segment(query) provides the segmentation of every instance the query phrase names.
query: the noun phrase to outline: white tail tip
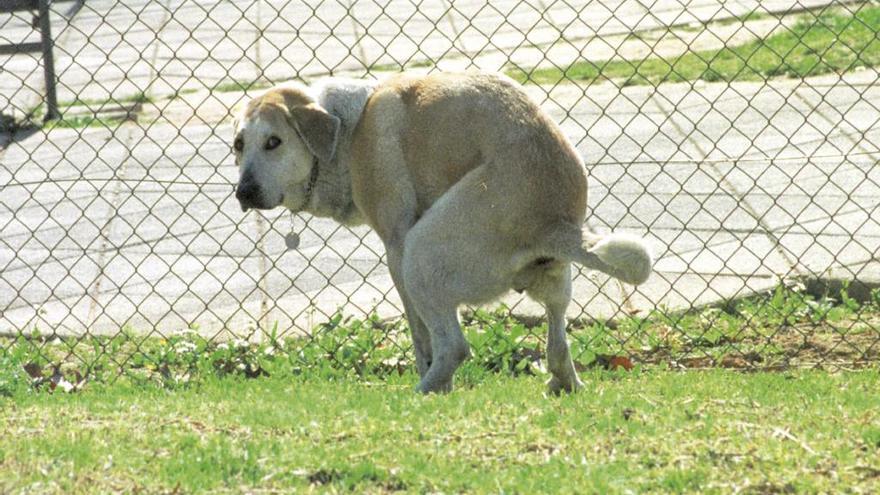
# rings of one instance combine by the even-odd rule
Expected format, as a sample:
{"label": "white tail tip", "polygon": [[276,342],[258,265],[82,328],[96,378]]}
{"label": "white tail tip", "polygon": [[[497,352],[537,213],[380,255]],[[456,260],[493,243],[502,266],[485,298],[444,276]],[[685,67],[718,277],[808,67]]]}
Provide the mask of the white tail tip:
{"label": "white tail tip", "polygon": [[652,272],[653,257],[645,240],[637,236],[620,233],[613,233],[603,237],[600,241],[590,248],[589,252],[594,254],[604,263],[613,268],[615,277],[629,284],[638,285],[646,281]]}

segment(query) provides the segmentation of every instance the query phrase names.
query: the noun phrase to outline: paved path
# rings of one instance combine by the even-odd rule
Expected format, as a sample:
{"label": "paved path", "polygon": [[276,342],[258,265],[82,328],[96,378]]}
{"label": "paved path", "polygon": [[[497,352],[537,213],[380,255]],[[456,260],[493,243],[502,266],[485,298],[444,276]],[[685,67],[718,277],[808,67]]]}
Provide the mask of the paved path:
{"label": "paved path", "polygon": [[[324,220],[296,218],[294,229],[305,233],[299,251],[285,251],[282,236],[291,229],[289,214],[241,214],[227,185],[236,175],[229,154],[230,129],[225,110],[243,94],[203,92],[191,94],[201,108],[222,109],[182,121],[181,100],[166,100],[167,109],[176,104],[175,119],[124,124],[116,129],[57,129],[16,140],[0,153],[0,230],[0,333],[39,326],[43,331],[113,333],[122,326],[168,333],[195,323],[207,335],[229,329],[241,334],[258,321],[265,325],[278,321],[280,328],[309,328],[340,307],[354,314],[376,310],[384,316],[400,312],[376,236],[363,228],[349,230]],[[880,172],[875,165],[880,153],[880,92],[875,71],[864,71],[846,76],[756,83],[678,85],[618,88],[612,84],[529,89],[575,141],[591,166],[590,192],[591,224],[599,230],[613,228],[647,235],[658,255],[657,275],[635,292],[598,274],[579,274],[570,316],[607,317],[659,307],[682,308],[771,287],[781,278],[842,267],[854,273],[880,273],[875,261],[880,243]],[[163,3],[127,3],[129,10],[111,9],[116,27],[139,11],[129,30],[146,28],[155,19],[139,10],[163,12]],[[189,44],[181,26],[196,16],[171,10],[159,52],[176,40]],[[209,49],[180,74],[198,72],[208,59],[238,58],[228,50]],[[232,24],[234,4],[215,4],[211,23]],[[534,304],[512,296],[506,301],[525,313],[540,312]],[[92,91],[95,82],[61,78],[74,91]],[[132,71],[126,81],[138,87],[157,78]],[[152,45],[127,39],[132,48],[147,54]],[[170,58],[158,72],[172,75]],[[127,58],[112,51],[111,59],[119,65]],[[94,71],[113,70],[95,59]],[[100,11],[101,2],[88,2],[88,8]],[[200,78],[173,83],[183,88]],[[160,100],[152,111],[164,116]],[[112,77],[94,77],[107,86]],[[727,157],[745,157],[736,163],[723,160]],[[180,10],[209,5],[189,3]],[[132,51],[133,66],[143,61]],[[84,10],[81,27],[91,19]],[[510,49],[493,35],[502,51]],[[105,29],[95,19],[94,30]]]}

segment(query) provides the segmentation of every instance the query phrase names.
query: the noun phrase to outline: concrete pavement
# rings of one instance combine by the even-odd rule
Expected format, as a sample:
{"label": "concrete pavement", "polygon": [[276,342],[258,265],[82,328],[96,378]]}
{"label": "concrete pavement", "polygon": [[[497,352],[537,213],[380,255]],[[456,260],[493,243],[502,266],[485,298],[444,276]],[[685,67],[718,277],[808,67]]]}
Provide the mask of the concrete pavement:
{"label": "concrete pavement", "polygon": [[[56,4],[53,17],[59,102],[121,100],[143,93],[159,99],[181,92],[202,90],[234,82],[274,81],[328,74],[363,74],[364,68],[435,63],[442,69],[474,67],[497,71],[512,63],[526,68],[538,65],[564,67],[586,56],[594,61],[619,57],[636,60],[650,55],[673,56],[688,50],[700,50],[741,43],[791,22],[794,17],[781,21],[773,17],[741,23],[727,21],[753,13],[786,13],[829,4],[828,0],[721,1],[717,0],[659,0],[648,3],[626,0],[560,2],[507,0],[499,1],[464,0],[414,3],[406,0],[309,2],[281,0],[241,1],[181,0],[89,0],[68,20],[69,3]],[[43,83],[38,59],[28,55],[0,57],[0,102],[22,111],[38,104]],[[29,14],[23,13],[2,24],[4,38],[11,40],[33,39]],[[710,36],[702,25],[716,21]]]}

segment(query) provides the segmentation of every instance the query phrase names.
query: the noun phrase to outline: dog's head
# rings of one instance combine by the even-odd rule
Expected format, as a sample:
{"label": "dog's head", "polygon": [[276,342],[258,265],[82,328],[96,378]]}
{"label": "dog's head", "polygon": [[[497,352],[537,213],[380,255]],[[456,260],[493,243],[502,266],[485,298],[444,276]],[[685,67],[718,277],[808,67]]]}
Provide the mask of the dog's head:
{"label": "dog's head", "polygon": [[233,146],[236,162],[240,173],[236,196],[244,212],[249,208],[268,209],[283,205],[294,212],[307,208],[311,196],[312,178],[312,168],[333,158],[340,125],[339,119],[322,109],[303,87],[287,86],[273,88],[248,103],[236,119]]}

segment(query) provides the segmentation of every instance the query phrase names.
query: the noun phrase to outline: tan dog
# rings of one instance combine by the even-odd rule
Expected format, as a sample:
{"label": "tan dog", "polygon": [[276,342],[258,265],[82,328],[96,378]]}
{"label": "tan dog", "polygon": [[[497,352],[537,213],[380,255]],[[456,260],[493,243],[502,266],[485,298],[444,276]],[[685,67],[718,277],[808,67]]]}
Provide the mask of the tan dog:
{"label": "tan dog", "polygon": [[348,224],[368,223],[378,234],[386,246],[389,270],[404,304],[413,339],[422,392],[450,391],[455,370],[471,353],[460,328],[458,308],[462,303],[486,303],[512,289],[523,290],[546,307],[550,324],[547,347],[551,392],[574,391],[582,386],[571,360],[565,332],[565,312],[571,297],[570,262],[576,262],[635,285],[645,281],[651,272],[652,258],[642,239],[618,234],[602,237],[582,231],[587,207],[587,175],[582,159],[554,122],[512,80],[499,75],[440,73],[426,76],[401,74],[381,83],[330,79],[310,88],[296,85],[278,86],[249,102],[236,123],[234,149],[241,176],[236,195],[243,208],[269,209],[282,205],[293,211],[304,211]]}

